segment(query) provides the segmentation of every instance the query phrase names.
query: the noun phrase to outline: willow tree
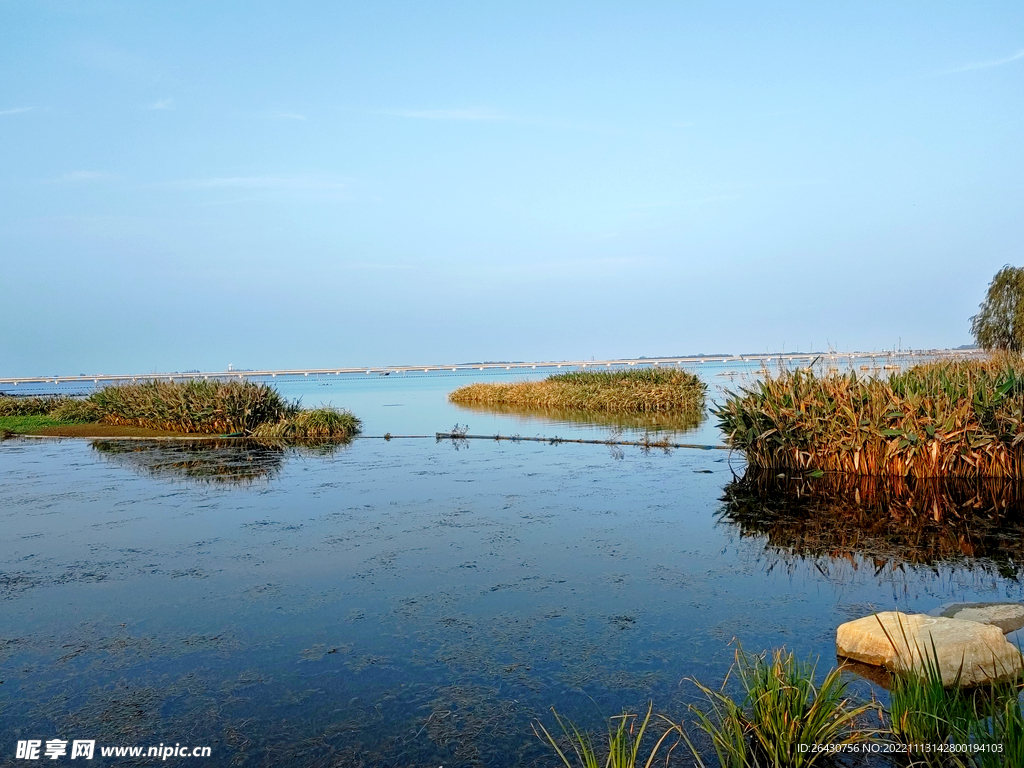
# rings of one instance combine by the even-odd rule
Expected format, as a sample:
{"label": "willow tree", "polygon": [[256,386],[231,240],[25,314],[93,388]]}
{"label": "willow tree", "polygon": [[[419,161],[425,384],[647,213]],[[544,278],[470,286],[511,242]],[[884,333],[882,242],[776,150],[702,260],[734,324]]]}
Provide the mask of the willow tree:
{"label": "willow tree", "polygon": [[996,273],[990,285],[985,299],[979,307],[979,313],[971,318],[971,329],[977,345],[987,350],[998,349],[1020,352],[1024,349],[1024,269],[1006,265]]}

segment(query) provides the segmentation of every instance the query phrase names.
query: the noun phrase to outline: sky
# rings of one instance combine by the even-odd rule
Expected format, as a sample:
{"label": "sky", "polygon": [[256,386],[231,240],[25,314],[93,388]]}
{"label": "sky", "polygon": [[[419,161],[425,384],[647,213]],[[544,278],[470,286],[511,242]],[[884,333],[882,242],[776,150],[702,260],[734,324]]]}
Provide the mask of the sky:
{"label": "sky", "polygon": [[2,0],[0,12],[0,376],[450,363],[489,360],[596,359],[697,353],[934,348],[971,343],[969,322],[998,268],[1024,262],[1024,3],[514,2],[61,2]]}

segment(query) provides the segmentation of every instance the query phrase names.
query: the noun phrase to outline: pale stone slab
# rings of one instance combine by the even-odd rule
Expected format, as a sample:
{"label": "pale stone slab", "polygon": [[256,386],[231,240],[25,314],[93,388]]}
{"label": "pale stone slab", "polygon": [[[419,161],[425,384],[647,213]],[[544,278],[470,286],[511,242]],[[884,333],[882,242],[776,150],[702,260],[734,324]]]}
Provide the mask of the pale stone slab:
{"label": "pale stone slab", "polygon": [[960,603],[948,607],[939,615],[951,618],[973,621],[996,626],[1005,634],[1024,628],[1024,605],[1016,603]]}
{"label": "pale stone slab", "polygon": [[994,680],[1009,679],[1019,676],[1024,666],[1020,651],[1005,639],[1001,630],[995,626],[967,620],[897,612],[884,612],[839,625],[837,632],[837,652],[841,656],[897,671],[904,669],[922,674],[924,667],[923,660],[932,658],[934,645],[944,685],[952,685],[961,669],[960,684],[966,686],[981,684]]}

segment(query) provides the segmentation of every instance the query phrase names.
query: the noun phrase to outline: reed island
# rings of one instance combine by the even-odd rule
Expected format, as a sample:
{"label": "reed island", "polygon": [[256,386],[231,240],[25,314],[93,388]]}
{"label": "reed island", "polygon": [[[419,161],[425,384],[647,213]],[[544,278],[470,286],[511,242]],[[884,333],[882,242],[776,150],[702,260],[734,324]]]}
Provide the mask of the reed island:
{"label": "reed island", "polygon": [[223,435],[261,439],[328,440],[345,441],[360,433],[361,421],[348,411],[332,408],[304,409],[296,402],[288,401],[272,386],[245,381],[196,380],[187,382],[151,381],[105,387],[84,398],[58,397],[39,397],[23,398],[0,396],[0,434],[33,434],[79,436]]}
{"label": "reed island", "polygon": [[509,383],[474,383],[449,393],[448,401],[458,404],[498,408],[533,409],[553,409],[625,414],[690,413],[699,416],[704,410],[707,386],[694,374],[677,369],[657,368],[636,368],[624,370],[602,371],[581,371],[552,375],[540,381],[521,381]]}
{"label": "reed island", "polygon": [[726,403],[713,411],[729,445],[744,452],[750,468],[786,472],[834,472],[873,476],[1024,479],[1024,359],[1017,353],[998,352],[985,359],[952,359],[918,365],[884,379],[837,373],[821,376],[808,369],[778,372],[735,392],[728,392]]}

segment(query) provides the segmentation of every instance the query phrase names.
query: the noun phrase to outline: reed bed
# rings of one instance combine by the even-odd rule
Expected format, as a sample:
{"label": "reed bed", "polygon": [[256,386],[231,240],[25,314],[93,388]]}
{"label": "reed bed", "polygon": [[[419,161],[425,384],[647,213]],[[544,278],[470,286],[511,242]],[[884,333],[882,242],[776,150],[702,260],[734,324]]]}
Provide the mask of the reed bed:
{"label": "reed bed", "polygon": [[244,381],[203,381],[180,382],[153,381],[102,388],[87,399],[98,408],[104,423],[192,433],[219,434],[250,433],[262,424],[292,417],[299,412],[298,404],[287,402],[272,386]]}
{"label": "reed bed", "polygon": [[725,404],[713,411],[729,445],[744,452],[749,465],[768,470],[837,472],[873,476],[1024,478],[1024,359],[1001,353],[984,360],[949,360],[919,365],[885,379],[835,374],[818,377],[811,370],[781,371],[736,392],[728,392]]}
{"label": "reed bed", "polygon": [[259,439],[337,440],[350,439],[361,431],[361,421],[348,411],[327,407],[318,409],[300,411],[276,422],[259,424],[252,433],[253,437]]}
{"label": "reed bed", "polygon": [[455,404],[618,413],[653,413],[686,412],[701,414],[705,405],[706,385],[695,374],[676,369],[644,368],[616,371],[584,371],[553,375],[541,381],[524,381],[509,383],[475,383],[449,393],[448,400]]}
{"label": "reed bed", "polygon": [[50,415],[51,411],[61,406],[71,399],[66,397],[19,397],[0,395],[0,417],[37,416]]}
{"label": "reed bed", "polygon": [[289,402],[272,386],[244,381],[203,381],[183,382],[150,381],[102,388],[84,399],[66,397],[20,398],[0,396],[0,419],[29,418],[47,418],[46,426],[76,423],[99,423],[191,434],[235,435],[274,439],[321,441],[347,440],[360,432],[361,421],[348,411],[329,407],[307,410],[301,409],[298,402]]}

